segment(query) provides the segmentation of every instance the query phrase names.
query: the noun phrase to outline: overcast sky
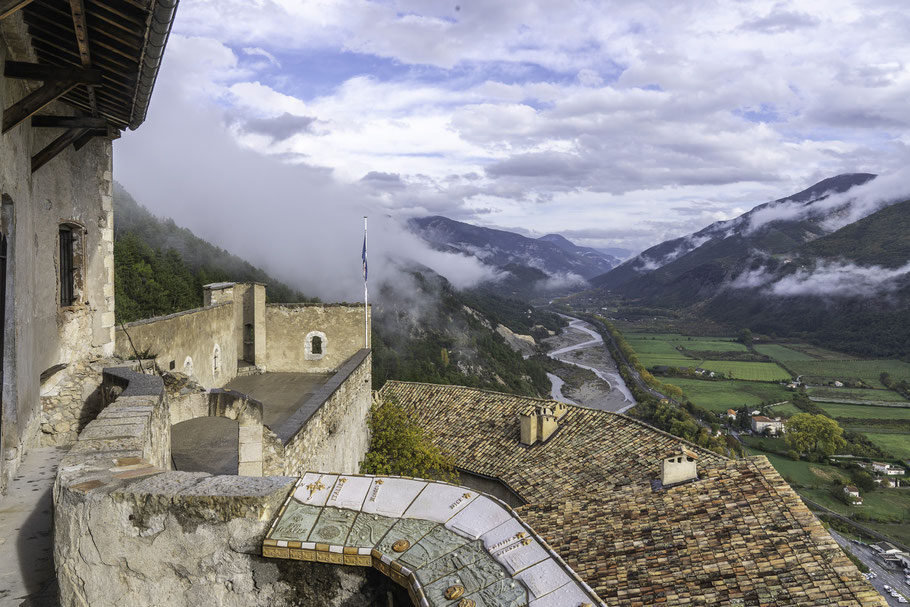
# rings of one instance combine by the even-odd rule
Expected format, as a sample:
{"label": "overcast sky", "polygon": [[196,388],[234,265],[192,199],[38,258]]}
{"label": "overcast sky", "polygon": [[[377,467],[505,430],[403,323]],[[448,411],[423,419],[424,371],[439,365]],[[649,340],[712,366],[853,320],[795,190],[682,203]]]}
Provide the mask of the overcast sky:
{"label": "overcast sky", "polygon": [[[400,218],[431,214],[538,235],[557,231],[581,244],[638,250],[807,187],[820,179],[844,172],[886,173],[910,164],[910,13],[905,0],[841,0],[776,2],[761,0],[537,1],[181,0],[146,124],[115,143],[115,175],[141,203],[210,239],[259,261],[276,258],[276,248],[256,248],[251,242],[270,242],[287,256],[312,257],[317,250],[294,238],[326,249],[356,236],[359,216]],[[283,276],[293,275],[294,265],[284,261]]]}

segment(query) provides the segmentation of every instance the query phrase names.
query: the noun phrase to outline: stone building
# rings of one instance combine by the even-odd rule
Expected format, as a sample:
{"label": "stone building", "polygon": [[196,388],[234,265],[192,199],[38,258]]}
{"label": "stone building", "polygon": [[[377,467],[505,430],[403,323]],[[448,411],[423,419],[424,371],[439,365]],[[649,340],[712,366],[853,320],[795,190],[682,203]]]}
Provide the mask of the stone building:
{"label": "stone building", "polygon": [[0,2],[0,100],[3,110],[0,156],[0,349],[2,356],[2,396],[0,400],[0,488],[5,487],[21,460],[24,449],[44,435],[72,440],[99,403],[100,368],[92,362],[111,355],[114,349],[114,323],[112,183],[112,141],[123,129],[136,129],[144,120],[177,0],[106,4],[19,0]]}

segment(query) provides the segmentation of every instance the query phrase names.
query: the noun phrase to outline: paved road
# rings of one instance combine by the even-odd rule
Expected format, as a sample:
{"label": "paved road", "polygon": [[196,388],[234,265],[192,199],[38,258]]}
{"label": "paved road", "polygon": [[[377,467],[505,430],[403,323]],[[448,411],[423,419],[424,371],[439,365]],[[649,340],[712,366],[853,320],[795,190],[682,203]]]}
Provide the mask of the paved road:
{"label": "paved road", "polygon": [[887,599],[889,605],[896,607],[910,605],[910,603],[901,603],[884,590],[884,585],[888,585],[910,600],[910,586],[905,581],[905,573],[900,569],[885,569],[876,552],[865,543],[855,543],[843,537],[832,529],[830,532],[833,538],[841,545],[846,547],[872,571],[876,573],[877,577],[869,582]]}

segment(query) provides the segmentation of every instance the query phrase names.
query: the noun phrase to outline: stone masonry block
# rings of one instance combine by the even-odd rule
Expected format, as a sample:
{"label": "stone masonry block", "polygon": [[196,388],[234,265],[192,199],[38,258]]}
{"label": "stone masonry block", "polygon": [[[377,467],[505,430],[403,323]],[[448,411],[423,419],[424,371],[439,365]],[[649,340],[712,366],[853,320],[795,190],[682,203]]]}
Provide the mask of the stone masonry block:
{"label": "stone masonry block", "polygon": [[251,476],[262,477],[262,461],[245,462],[241,461],[238,466],[238,476]]}
{"label": "stone masonry block", "polygon": [[239,446],[239,462],[262,461],[262,447],[261,442],[257,443],[249,443],[245,444],[241,442]]}
{"label": "stone masonry block", "polygon": [[251,425],[249,426],[239,426],[239,440],[240,444],[257,443],[262,443],[262,425]]}

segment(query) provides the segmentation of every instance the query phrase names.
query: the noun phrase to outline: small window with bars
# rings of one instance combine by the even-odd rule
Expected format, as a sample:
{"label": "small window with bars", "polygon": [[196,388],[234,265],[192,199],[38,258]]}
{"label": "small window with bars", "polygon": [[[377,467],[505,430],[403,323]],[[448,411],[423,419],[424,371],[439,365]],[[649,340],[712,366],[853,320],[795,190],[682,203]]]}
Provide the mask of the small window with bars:
{"label": "small window with bars", "polygon": [[59,263],[60,303],[62,307],[72,306],[76,301],[76,295],[77,287],[76,282],[78,269],[76,264],[77,258],[77,245],[79,241],[75,226],[61,225],[59,231]]}

